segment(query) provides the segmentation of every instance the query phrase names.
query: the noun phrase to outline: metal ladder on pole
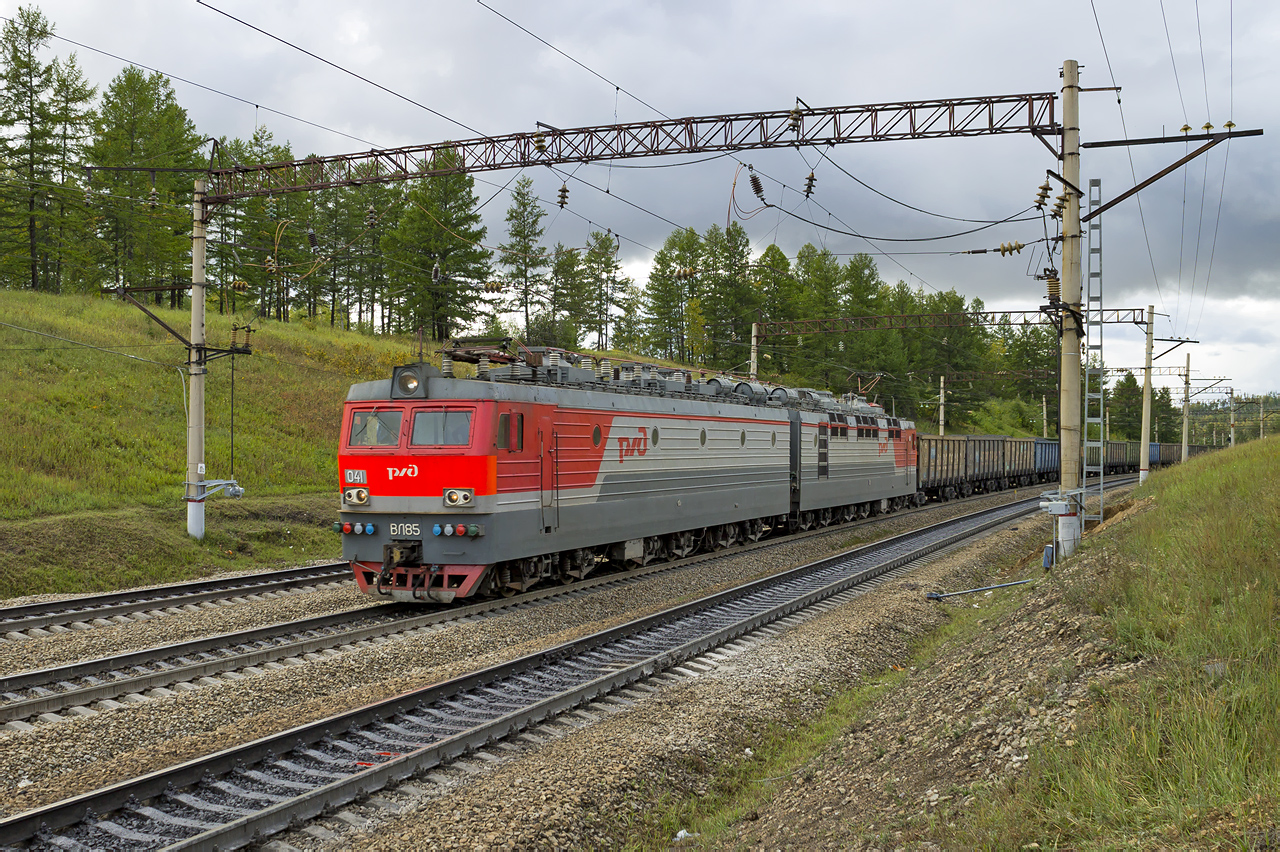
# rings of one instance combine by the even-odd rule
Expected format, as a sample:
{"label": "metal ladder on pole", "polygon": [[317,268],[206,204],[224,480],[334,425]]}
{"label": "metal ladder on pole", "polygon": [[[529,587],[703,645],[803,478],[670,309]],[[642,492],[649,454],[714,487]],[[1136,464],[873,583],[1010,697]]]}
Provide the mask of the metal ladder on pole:
{"label": "metal ladder on pole", "polygon": [[[1095,216],[1087,221],[1087,249],[1085,317],[1086,338],[1084,380],[1083,482],[1085,500],[1096,493],[1098,499],[1096,511],[1083,507],[1083,521],[1102,521],[1105,492],[1104,479],[1106,452],[1104,427],[1105,419],[1105,363],[1103,355],[1103,337],[1102,306],[1103,296],[1101,216]],[[1089,211],[1093,211],[1102,205],[1100,179],[1089,179],[1087,200]],[[1090,484],[1090,476],[1096,477]]]}

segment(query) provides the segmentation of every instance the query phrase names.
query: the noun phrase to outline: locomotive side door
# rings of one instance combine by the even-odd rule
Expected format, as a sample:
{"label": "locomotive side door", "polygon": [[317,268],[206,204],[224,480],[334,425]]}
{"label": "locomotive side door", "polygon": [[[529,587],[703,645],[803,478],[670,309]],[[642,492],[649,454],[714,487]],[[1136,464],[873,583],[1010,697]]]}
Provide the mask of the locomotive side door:
{"label": "locomotive side door", "polygon": [[818,424],[818,479],[825,479],[829,478],[829,424],[826,420]]}
{"label": "locomotive side door", "polygon": [[558,528],[558,434],[553,430],[551,417],[539,418],[538,440],[540,467],[540,506],[542,531],[548,534]]}

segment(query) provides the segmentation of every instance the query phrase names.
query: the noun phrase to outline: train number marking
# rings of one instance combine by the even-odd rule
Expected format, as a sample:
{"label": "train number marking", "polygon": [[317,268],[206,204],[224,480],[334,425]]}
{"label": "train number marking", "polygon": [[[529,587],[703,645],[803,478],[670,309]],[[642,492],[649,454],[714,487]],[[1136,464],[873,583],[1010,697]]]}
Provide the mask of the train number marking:
{"label": "train number marking", "polygon": [[409,466],[400,468],[388,467],[388,479],[392,480],[398,477],[416,477],[418,474],[418,468],[415,464]]}
{"label": "train number marking", "polygon": [[393,537],[400,536],[420,536],[420,525],[416,523],[389,523],[389,535]]}
{"label": "train number marking", "polygon": [[648,431],[642,427],[637,427],[638,436],[634,438],[618,437],[618,443],[620,464],[627,457],[636,455],[643,456],[647,453],[648,445]]}
{"label": "train number marking", "polygon": [[345,480],[346,484],[367,484],[367,476],[365,470],[358,470],[350,469],[345,471]]}

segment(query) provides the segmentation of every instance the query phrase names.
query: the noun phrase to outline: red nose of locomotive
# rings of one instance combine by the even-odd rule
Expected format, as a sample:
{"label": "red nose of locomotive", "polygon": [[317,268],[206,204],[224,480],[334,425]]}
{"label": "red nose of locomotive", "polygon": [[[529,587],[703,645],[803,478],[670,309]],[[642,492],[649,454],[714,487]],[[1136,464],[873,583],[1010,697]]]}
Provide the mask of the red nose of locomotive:
{"label": "red nose of locomotive", "polygon": [[394,399],[347,403],[339,458],[342,520],[336,526],[343,534],[344,557],[353,564],[360,590],[404,599],[445,600],[468,594],[487,563],[485,534],[487,515],[493,511],[497,480],[492,429],[492,402],[481,400],[466,404],[420,399]]}

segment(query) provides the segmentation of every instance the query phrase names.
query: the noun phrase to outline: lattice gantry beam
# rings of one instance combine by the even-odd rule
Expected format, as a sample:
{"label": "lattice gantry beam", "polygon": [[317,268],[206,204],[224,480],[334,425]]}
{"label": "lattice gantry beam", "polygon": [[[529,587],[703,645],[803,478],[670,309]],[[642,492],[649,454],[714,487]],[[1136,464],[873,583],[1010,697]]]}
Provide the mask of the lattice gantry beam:
{"label": "lattice gantry beam", "polygon": [[[882,330],[928,328],[958,328],[974,326],[995,326],[1007,324],[1012,326],[1047,325],[1055,321],[1043,311],[1022,311],[1018,312],[963,312],[913,315],[893,315],[767,322],[759,323],[758,338],[790,334],[836,333]],[[1119,309],[1085,312],[1085,318],[1090,320],[1095,312],[1103,323],[1145,324],[1145,309]]]}
{"label": "lattice gantry beam", "polygon": [[[205,202],[213,205],[255,196],[399,181],[436,174],[461,173],[628,158],[908,139],[1031,133],[1044,137],[1061,133],[1054,114],[1056,93],[1012,95],[746,113],[564,129],[546,128],[539,131],[321,157],[283,163],[251,165],[212,170]],[[449,166],[432,167],[433,160],[447,152]]]}

